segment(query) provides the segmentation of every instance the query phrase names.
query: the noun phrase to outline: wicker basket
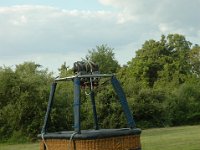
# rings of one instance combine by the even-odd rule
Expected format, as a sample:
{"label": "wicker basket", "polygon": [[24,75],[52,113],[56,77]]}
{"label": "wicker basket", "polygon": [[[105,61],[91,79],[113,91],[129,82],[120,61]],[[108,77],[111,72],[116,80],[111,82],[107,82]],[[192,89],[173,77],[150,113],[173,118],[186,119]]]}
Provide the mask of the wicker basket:
{"label": "wicker basket", "polygon": [[106,138],[90,140],[81,140],[75,139],[77,140],[58,139],[49,139],[45,140],[46,146],[47,144],[47,149],[46,149],[43,141],[41,139],[40,146],[40,150],[140,150],[141,148],[140,139],[140,135],[130,135],[128,136],[122,136],[110,138]]}

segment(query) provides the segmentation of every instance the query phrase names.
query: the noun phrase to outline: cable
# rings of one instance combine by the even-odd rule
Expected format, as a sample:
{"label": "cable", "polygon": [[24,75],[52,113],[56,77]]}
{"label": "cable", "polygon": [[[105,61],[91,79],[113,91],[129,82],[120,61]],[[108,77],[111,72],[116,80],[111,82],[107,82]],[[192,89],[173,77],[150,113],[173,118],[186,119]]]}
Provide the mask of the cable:
{"label": "cable", "polygon": [[[71,148],[71,144],[70,144],[73,139],[73,137],[78,133],[76,132],[75,132],[71,134],[69,143],[68,144],[68,150],[72,149]],[[74,150],[76,150],[75,146],[74,145]]]}
{"label": "cable", "polygon": [[42,140],[46,148],[46,150],[48,150],[48,147],[45,141],[44,137],[44,133],[41,133]]}

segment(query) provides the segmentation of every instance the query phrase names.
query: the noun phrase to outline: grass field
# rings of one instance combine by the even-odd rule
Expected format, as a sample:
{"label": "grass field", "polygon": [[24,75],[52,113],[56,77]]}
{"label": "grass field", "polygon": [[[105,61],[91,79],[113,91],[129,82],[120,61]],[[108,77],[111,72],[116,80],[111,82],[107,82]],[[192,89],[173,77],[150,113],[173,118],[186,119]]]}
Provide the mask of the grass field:
{"label": "grass field", "polygon": [[198,126],[188,126],[182,127],[164,128],[154,129],[144,130],[141,137],[142,146],[143,150],[200,150],[200,125]]}
{"label": "grass field", "polygon": [[[165,128],[161,128],[153,129],[143,130],[141,137],[142,149],[145,150],[200,150],[200,125],[196,126],[187,126],[181,127]],[[37,142],[32,144],[14,144],[10,145],[6,144],[0,144],[0,150],[39,150],[39,146]]]}

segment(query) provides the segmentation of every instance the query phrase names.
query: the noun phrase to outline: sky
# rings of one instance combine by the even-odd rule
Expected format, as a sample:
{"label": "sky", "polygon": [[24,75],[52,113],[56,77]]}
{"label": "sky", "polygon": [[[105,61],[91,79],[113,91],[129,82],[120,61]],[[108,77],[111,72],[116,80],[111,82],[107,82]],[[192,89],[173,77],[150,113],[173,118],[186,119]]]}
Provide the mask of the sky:
{"label": "sky", "polygon": [[184,35],[186,39],[195,44],[200,44],[200,0],[126,0],[41,0],[0,0],[0,66],[9,66],[13,68],[18,64],[28,61],[33,61],[54,72],[55,74],[58,73],[58,69],[65,61],[68,66],[72,66],[74,62],[80,60],[88,54],[88,50],[91,50],[98,45],[106,44],[110,47],[114,49],[115,57],[122,66],[135,57],[135,52],[139,49],[146,40],[152,39],[159,40],[162,34],[166,35],[176,33]]}

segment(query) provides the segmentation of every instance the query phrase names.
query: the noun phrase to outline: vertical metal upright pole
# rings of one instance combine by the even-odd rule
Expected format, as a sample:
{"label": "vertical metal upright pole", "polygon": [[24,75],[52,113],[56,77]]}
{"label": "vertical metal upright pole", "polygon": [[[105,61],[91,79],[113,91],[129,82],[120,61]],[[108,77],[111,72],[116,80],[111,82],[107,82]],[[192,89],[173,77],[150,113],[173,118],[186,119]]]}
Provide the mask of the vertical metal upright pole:
{"label": "vertical metal upright pole", "polygon": [[111,80],[113,87],[119,98],[119,100],[121,104],[123,110],[125,114],[128,124],[130,128],[134,128],[135,127],[135,123],[130,110],[128,106],[128,104],[126,98],[126,97],[122,88],[119,82],[114,75]]}
{"label": "vertical metal upright pole", "polygon": [[95,98],[94,92],[91,88],[90,98],[91,98],[93,113],[94,121],[95,127],[94,125],[95,130],[98,130],[99,129],[98,122],[96,109]]}
{"label": "vertical metal upright pole", "polygon": [[80,78],[76,77],[74,79],[74,131],[78,133],[81,133],[80,116],[80,94],[81,96],[80,87]]}
{"label": "vertical metal upright pole", "polygon": [[52,104],[53,106],[54,95],[56,88],[57,83],[55,81],[53,84],[52,82],[51,89],[48,102],[47,110],[45,116],[44,122],[41,133],[44,134],[45,134],[47,129],[47,125],[49,118],[51,110]]}

